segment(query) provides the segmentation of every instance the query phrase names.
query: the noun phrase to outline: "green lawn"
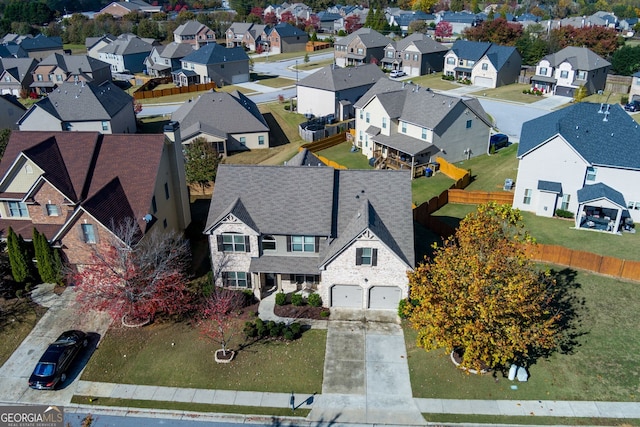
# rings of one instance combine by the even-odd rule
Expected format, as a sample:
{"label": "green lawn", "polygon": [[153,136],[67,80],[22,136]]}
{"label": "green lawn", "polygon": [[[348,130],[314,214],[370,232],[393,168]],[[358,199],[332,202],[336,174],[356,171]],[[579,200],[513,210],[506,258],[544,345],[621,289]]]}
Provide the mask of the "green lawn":
{"label": "green lawn", "polygon": [[495,377],[490,374],[482,376],[467,374],[455,368],[443,350],[426,351],[415,346],[416,332],[406,324],[404,325],[410,374],[414,398],[489,399],[631,401],[640,401],[640,388],[637,383],[640,373],[639,357],[640,351],[640,319],[632,314],[640,310],[640,300],[636,297],[638,285],[567,269],[562,269],[568,292],[576,297],[574,305],[579,321],[574,324],[575,343],[567,354],[556,353],[547,359],[541,359],[529,368],[530,376],[528,383],[510,382],[499,373]]}
{"label": "green lawn", "polygon": [[439,424],[444,423],[465,423],[495,425],[553,425],[584,426],[640,426],[640,419],[618,419],[579,417],[572,418],[549,416],[509,416],[472,415],[442,414],[422,414],[428,422]]}
{"label": "green lawn", "polygon": [[63,49],[67,50],[71,50],[72,55],[78,55],[87,54],[87,47],[83,44],[63,44]]}
{"label": "green lawn", "polygon": [[332,58],[330,59],[323,60],[321,61],[317,61],[311,60],[307,63],[304,63],[298,64],[297,69],[302,71],[314,69],[323,67],[334,63],[334,59]]}
{"label": "green lawn", "polygon": [[[296,52],[291,52],[279,54],[269,55],[268,57],[264,56],[258,57],[252,57],[254,63],[263,62],[272,62],[296,58],[300,58],[300,62],[302,62],[306,52],[304,51],[298,51]],[[334,51],[334,48],[327,48],[329,49],[318,50],[312,53],[314,54],[309,56],[311,61],[313,61],[313,55],[318,54],[332,52]]]}
{"label": "green lawn", "polygon": [[[218,345],[202,337],[195,325],[184,323],[151,324],[140,329],[111,328],[90,360],[82,376],[82,380],[194,388],[296,393],[308,393],[321,392],[326,338],[326,330],[312,330],[305,332],[300,339],[290,342],[266,341],[252,344],[238,351],[233,362],[228,364],[217,364],[214,360],[214,353]],[[242,343],[242,334],[239,330],[229,347],[237,349]]]}
{"label": "green lawn", "polygon": [[408,78],[403,81],[411,81],[416,84],[419,84],[420,86],[443,91],[448,90],[455,89],[461,87],[461,85],[450,81],[444,80],[441,78],[442,74],[440,73]]}
{"label": "green lawn", "polygon": [[505,85],[494,89],[485,88],[471,94],[478,96],[483,96],[488,98],[492,98],[523,103],[532,103],[540,100],[543,98],[533,95],[524,94],[522,91],[531,88],[531,85],[514,83],[514,84]]}
{"label": "green lawn", "polygon": [[258,75],[252,74],[251,78],[253,82],[262,85],[272,88],[281,88],[295,85],[295,80],[288,78],[262,74]]}
{"label": "green lawn", "polygon": [[352,143],[348,141],[327,149],[319,151],[317,154],[333,161],[350,169],[372,169],[369,165],[367,157],[363,155],[361,151],[351,152]]}
{"label": "green lawn", "polygon": [[15,298],[0,300],[0,343],[0,366],[3,365],[31,331],[38,321],[46,312],[46,308],[31,302],[29,298]]}
{"label": "green lawn", "polygon": [[472,181],[466,190],[473,191],[502,191],[505,179],[508,178],[515,180],[517,176],[518,160],[516,156],[518,144],[510,144],[512,145],[499,150],[493,155],[484,154],[462,162],[455,163],[455,165],[463,169],[471,170]]}
{"label": "green lawn", "polygon": [[412,180],[412,191],[413,203],[418,206],[434,197],[439,196],[445,189],[449,188],[456,182],[442,173],[437,173],[431,177],[420,177]]}

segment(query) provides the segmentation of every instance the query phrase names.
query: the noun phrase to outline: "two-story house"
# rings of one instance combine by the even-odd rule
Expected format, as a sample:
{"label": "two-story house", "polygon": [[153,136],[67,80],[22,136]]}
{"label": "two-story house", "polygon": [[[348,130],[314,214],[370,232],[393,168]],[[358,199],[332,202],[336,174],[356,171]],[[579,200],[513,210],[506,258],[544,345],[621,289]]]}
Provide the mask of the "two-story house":
{"label": "two-story house", "polygon": [[418,76],[443,71],[444,55],[450,50],[443,45],[437,42],[430,37],[421,33],[415,33],[400,40],[389,43],[384,50],[384,56],[382,60],[383,68],[391,70],[400,70],[409,76]]}
{"label": "two-story house", "polygon": [[250,74],[249,67],[249,58],[244,49],[240,47],[228,48],[218,44],[212,43],[204,46],[181,59],[181,69],[172,72],[173,80],[177,86],[186,86],[190,84],[215,82],[218,87],[226,85],[248,82]]}
{"label": "two-story house", "polygon": [[54,90],[57,86],[63,82],[77,82],[82,81],[87,82],[91,81],[97,84],[112,80],[112,76],[110,64],[91,57],[87,55],[63,55],[55,53],[44,59],[36,66],[32,72],[33,76],[33,82],[30,87],[39,94],[45,94]]}
{"label": "two-story house", "polygon": [[93,250],[100,250],[99,243],[110,239],[122,223],[134,219],[142,236],[154,230],[171,229],[181,231],[191,222],[181,146],[174,143],[174,129],[166,135],[104,135],[94,132],[33,132],[13,131],[0,164],[0,227],[4,238],[9,227],[26,239],[31,239],[33,227],[44,234],[53,245],[60,248],[71,265],[89,264]]}
{"label": "two-story house", "polygon": [[122,34],[113,41],[99,50],[99,59],[104,62],[110,64],[112,73],[121,73],[127,71],[131,73],[143,72],[144,68],[144,61],[149,55],[154,45],[155,41],[151,39],[144,39],[132,34]]}
{"label": "two-story house", "polygon": [[596,54],[588,48],[569,46],[553,54],[545,56],[536,66],[536,74],[531,79],[532,89],[541,90],[546,93],[551,93],[561,96],[573,97],[579,87],[584,86],[588,95],[604,90],[610,63]]}
{"label": "two-story house", "polygon": [[45,131],[93,131],[103,133],[136,133],[137,129],[132,97],[110,81],[104,82],[99,85],[92,82],[67,82],[63,82],[46,97],[31,106],[18,122],[20,130]]}
{"label": "two-story house", "polygon": [[430,89],[411,84],[385,79],[381,79],[355,103],[356,119],[355,130],[356,143],[366,157],[374,160],[374,165],[379,168],[405,169],[411,170],[413,178],[424,173],[428,164],[435,161],[435,157],[442,157],[451,162],[462,161],[488,152],[489,135],[492,124],[488,116],[476,98],[462,98],[434,92]]}
{"label": "two-story house", "polygon": [[144,63],[146,67],[147,74],[156,77],[169,77],[173,71],[179,70],[181,67],[181,60],[194,51],[193,45],[189,44],[172,42],[166,45],[154,46],[149,56],[146,58]]}
{"label": "two-story house", "polygon": [[85,48],[86,46],[88,56],[93,57],[91,58],[99,59],[99,51],[106,46],[115,41],[117,37],[110,34],[106,34],[98,37],[87,37],[85,40]]}
{"label": "two-story house", "polygon": [[192,46],[197,49],[198,48],[205,44],[216,42],[215,32],[205,25],[195,20],[190,20],[179,26],[174,31],[174,42],[177,43],[187,44]]}
{"label": "two-story house", "polygon": [[354,117],[354,104],[363,95],[381,78],[385,78],[385,74],[374,64],[366,64],[362,66],[343,68],[332,65],[323,68],[301,79],[297,84],[297,108],[299,113],[321,117],[333,114],[339,121]]}
{"label": "two-story house", "polygon": [[612,232],[618,232],[631,222],[640,222],[640,188],[637,184],[640,180],[640,151],[637,146],[640,139],[640,130],[636,122],[617,104],[577,103],[524,123],[517,153],[519,162],[513,206],[519,209],[550,217],[560,208],[575,214],[575,227],[595,229]]}
{"label": "two-story house", "polygon": [[257,47],[261,45],[263,50],[268,49],[268,41],[263,40],[264,32],[267,27],[266,25],[258,24],[253,24],[244,34],[241,42],[241,46],[251,51],[255,51],[259,48]]}
{"label": "two-story house", "polygon": [[[249,39],[253,39],[255,44],[256,39],[261,35],[264,29],[264,25],[261,24],[233,22],[229,28],[225,31],[226,43],[226,47],[242,47]],[[258,29],[259,33],[254,30],[250,37],[245,37],[250,30],[255,27]]]}
{"label": "two-story house", "polygon": [[261,39],[261,41],[267,50],[274,54],[300,51],[304,51],[306,44],[308,41],[308,34],[296,27],[295,27],[288,23],[281,23],[271,27],[266,27],[263,32]]}
{"label": "two-story house", "polygon": [[492,43],[457,40],[449,51],[445,54],[443,71],[445,75],[457,78],[470,80],[472,84],[484,87],[493,88],[517,82],[521,69],[522,59],[516,48],[512,46],[503,46]]}
{"label": "two-story house", "polygon": [[106,14],[110,15],[115,18],[121,18],[131,13],[142,13],[148,15],[162,11],[162,6],[157,3],[159,2],[154,2],[154,4],[150,4],[142,0],[123,0],[121,1],[114,1],[102,8],[95,16]]}
{"label": "two-story house", "polygon": [[360,65],[367,63],[379,63],[382,59],[384,55],[384,48],[390,44],[391,40],[373,29],[363,27],[348,36],[334,42],[335,53],[335,64],[341,67]]}
{"label": "two-story house", "polygon": [[0,92],[3,94],[11,94],[17,97],[23,92],[29,94],[31,90],[30,86],[33,81],[33,76],[32,71],[38,64],[36,60],[31,58],[10,58],[0,58]]}
{"label": "two-story house", "polygon": [[205,231],[208,236],[215,283],[219,286],[251,290],[261,299],[273,291],[294,292],[299,291],[316,292],[321,296],[324,306],[338,308],[397,310],[399,300],[408,296],[407,272],[414,268],[415,258],[414,251],[410,177],[407,171],[338,170],[328,167],[232,165],[223,164],[219,167]]}

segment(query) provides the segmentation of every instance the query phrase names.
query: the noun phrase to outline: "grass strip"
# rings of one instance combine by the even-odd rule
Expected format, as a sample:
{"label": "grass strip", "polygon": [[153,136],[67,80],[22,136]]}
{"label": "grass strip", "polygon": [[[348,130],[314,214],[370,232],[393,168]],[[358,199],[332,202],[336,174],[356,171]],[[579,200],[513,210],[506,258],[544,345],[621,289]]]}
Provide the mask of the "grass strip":
{"label": "grass strip", "polygon": [[620,426],[640,426],[640,419],[599,418],[583,417],[562,417],[540,416],[502,416],[482,415],[460,414],[441,414],[423,413],[423,415],[428,422],[447,423],[461,423],[484,424],[490,424],[495,425],[499,424],[524,425],[577,425]]}
{"label": "grass strip", "polygon": [[298,409],[262,407],[198,403],[188,402],[178,402],[132,399],[104,398],[92,398],[89,402],[90,396],[78,395],[72,397],[71,403],[97,406],[118,407],[127,407],[149,409],[176,410],[209,413],[223,413],[249,415],[288,416],[293,416],[306,417],[309,413],[311,409]]}

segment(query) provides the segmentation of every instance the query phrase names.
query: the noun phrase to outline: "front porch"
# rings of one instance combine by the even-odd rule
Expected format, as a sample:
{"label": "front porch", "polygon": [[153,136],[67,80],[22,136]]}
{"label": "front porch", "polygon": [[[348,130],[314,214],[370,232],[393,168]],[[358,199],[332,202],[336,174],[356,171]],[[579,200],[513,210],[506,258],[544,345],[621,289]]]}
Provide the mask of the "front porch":
{"label": "front porch", "polygon": [[258,258],[253,258],[249,269],[253,285],[254,293],[258,299],[262,299],[276,292],[283,292],[288,293],[300,291],[304,293],[309,294],[317,291],[320,284],[321,277],[318,267],[318,261],[317,257],[296,257],[274,256],[263,256]]}

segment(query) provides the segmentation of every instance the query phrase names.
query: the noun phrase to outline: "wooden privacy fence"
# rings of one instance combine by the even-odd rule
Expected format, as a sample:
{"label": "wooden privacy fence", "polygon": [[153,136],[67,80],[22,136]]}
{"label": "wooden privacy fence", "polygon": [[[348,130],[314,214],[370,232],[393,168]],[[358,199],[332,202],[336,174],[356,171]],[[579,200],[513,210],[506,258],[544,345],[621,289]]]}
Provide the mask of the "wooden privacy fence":
{"label": "wooden privacy fence", "polygon": [[305,148],[314,153],[340,144],[346,141],[346,132],[342,132],[337,134],[314,142],[304,144],[299,148],[299,152],[300,151]]}
{"label": "wooden privacy fence", "polygon": [[[456,188],[465,188],[469,184],[470,180],[470,171],[463,169],[459,168],[440,157],[437,157],[436,160],[439,166],[439,170],[446,175],[456,181]],[[459,181],[462,180],[461,186],[458,186],[457,180]]]}
{"label": "wooden privacy fence", "polygon": [[158,90],[143,91],[135,92],[133,95],[136,100],[153,98],[187,93],[203,91],[214,89],[217,87],[214,81],[206,84],[197,84],[193,85],[169,88]]}
{"label": "wooden privacy fence", "polygon": [[448,200],[450,203],[473,204],[481,204],[494,201],[500,204],[507,204],[512,205],[514,194],[506,191],[500,192],[472,191],[467,191],[460,189],[448,189]]}

